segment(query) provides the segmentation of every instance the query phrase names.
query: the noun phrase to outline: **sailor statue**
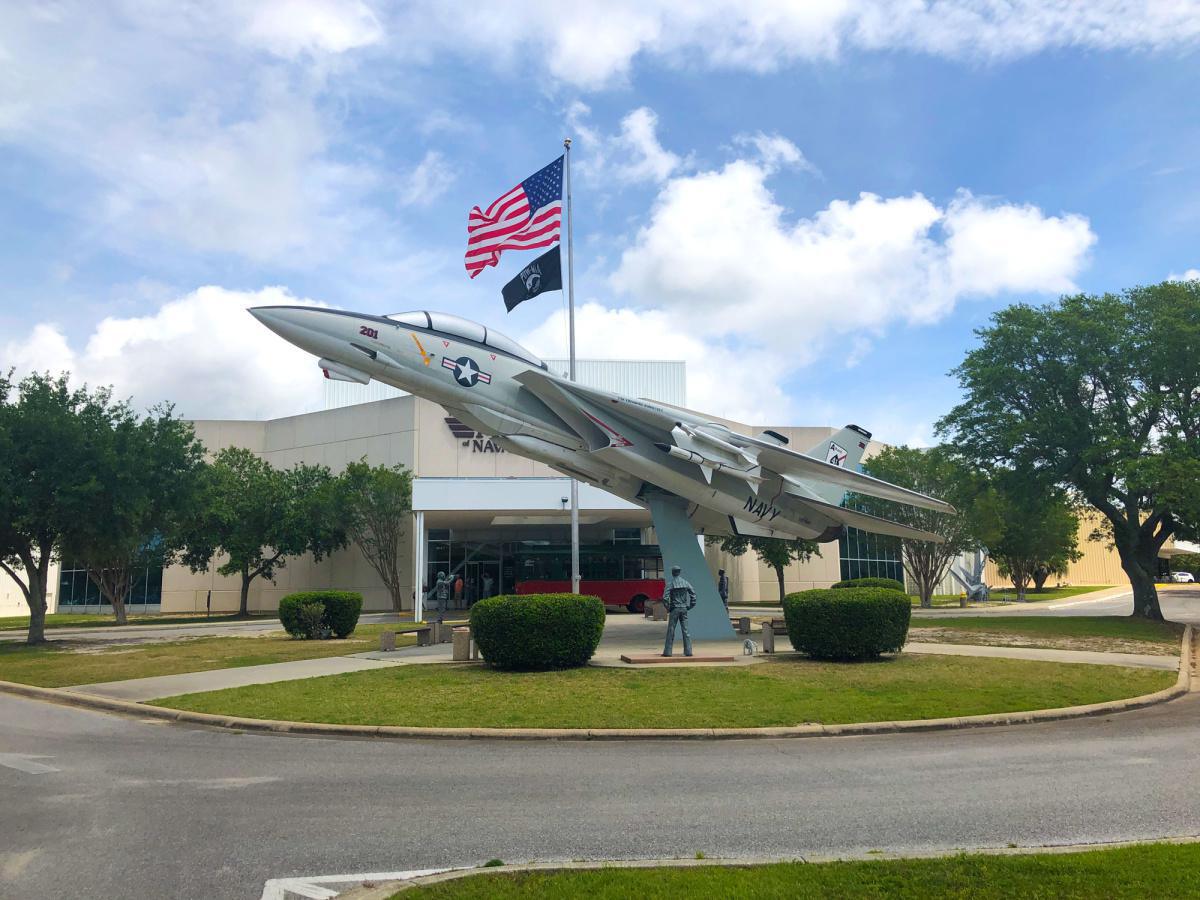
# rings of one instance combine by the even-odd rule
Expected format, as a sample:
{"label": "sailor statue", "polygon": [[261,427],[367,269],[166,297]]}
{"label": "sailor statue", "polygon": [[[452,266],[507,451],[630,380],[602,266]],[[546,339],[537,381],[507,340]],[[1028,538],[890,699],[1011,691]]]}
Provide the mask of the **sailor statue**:
{"label": "sailor statue", "polygon": [[434,592],[435,604],[435,610],[437,614],[437,623],[441,624],[444,620],[444,615],[449,603],[451,584],[448,579],[445,572],[438,571]]}
{"label": "sailor statue", "polygon": [[687,620],[689,611],[695,607],[697,601],[696,592],[690,583],[681,576],[681,566],[676,565],[671,567],[671,577],[666,581],[663,600],[669,614],[668,629],[662,656],[667,657],[673,656],[673,645],[676,626],[678,624],[681,630],[684,644],[684,655],[690,658],[693,654],[692,643]]}

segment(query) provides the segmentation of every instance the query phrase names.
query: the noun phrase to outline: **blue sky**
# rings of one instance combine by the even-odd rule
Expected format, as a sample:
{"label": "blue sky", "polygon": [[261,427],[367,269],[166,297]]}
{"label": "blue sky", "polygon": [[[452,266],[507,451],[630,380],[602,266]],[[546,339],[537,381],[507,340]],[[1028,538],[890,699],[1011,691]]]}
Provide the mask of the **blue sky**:
{"label": "blue sky", "polygon": [[241,310],[248,304],[302,300],[379,313],[426,307],[450,310],[505,330],[545,356],[564,350],[560,298],[550,294],[506,316],[498,290],[533,254],[511,253],[472,282],[462,268],[466,215],[557,156],[563,135],[574,137],[577,293],[584,356],[687,358],[690,406],[760,424],[862,424],[887,441],[923,441],[958,394],[948,375],[993,309],[1021,300],[1044,302],[1067,290],[1111,291],[1200,269],[1200,5],[1185,3],[998,4],[952,0],[933,5],[864,0],[832,4],[502,3],[482,7],[305,0],[194,4],[62,2],[0,13],[0,366],[70,370],[147,405],[167,398],[193,417],[244,417],[299,412],[319,404],[319,375],[311,361],[265,332]]}

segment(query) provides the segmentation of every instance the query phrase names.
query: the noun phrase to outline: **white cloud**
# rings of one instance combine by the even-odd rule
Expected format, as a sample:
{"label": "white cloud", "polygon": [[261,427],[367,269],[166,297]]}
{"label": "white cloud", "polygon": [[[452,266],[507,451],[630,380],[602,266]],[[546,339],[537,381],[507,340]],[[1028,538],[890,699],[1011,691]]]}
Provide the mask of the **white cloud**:
{"label": "white cloud", "polygon": [[664,148],[657,135],[658,117],[652,109],[645,107],[634,109],[621,120],[619,133],[612,135],[604,135],[587,122],[591,110],[581,102],[574,102],[568,111],[568,122],[579,138],[575,146],[580,155],[577,166],[580,174],[596,182],[615,182],[619,184],[662,183],[687,162],[677,154]]}
{"label": "white cloud", "polygon": [[1182,274],[1172,273],[1167,276],[1167,280],[1172,281],[1179,281],[1200,280],[1200,269],[1196,268],[1191,268],[1186,270]]}
{"label": "white cloud", "polygon": [[1190,0],[1097,0],[1047,3],[1042,0],[943,0],[933,3],[904,0],[836,0],[832,2],[777,2],[773,0],[718,0],[686,4],[671,0],[577,0],[566,17],[558,0],[526,0],[520,3],[452,5],[431,0],[406,6],[399,14],[396,41],[407,53],[429,59],[437,48],[497,61],[512,68],[540,60],[557,80],[591,88],[626,77],[637,59],[646,57],[675,66],[767,71],[800,61],[834,60],[848,50],[912,51],[956,59],[991,61],[1015,58],[1062,47],[1154,49],[1192,45],[1200,38],[1200,7]]}
{"label": "white cloud", "polygon": [[366,162],[339,162],[335,109],[326,105],[328,82],[338,54],[382,38],[371,31],[374,14],[362,3],[337,4],[327,0],[280,0],[251,4],[228,2],[205,6],[140,0],[109,5],[65,1],[50,6],[0,5],[0,53],[6,76],[0,80],[0,140],[35,153],[64,174],[54,181],[65,196],[47,196],[47,205],[67,208],[82,221],[89,238],[141,253],[160,251],[163,242],[201,251],[230,253],[255,259],[315,262],[335,253],[369,220],[370,197],[380,177]]}
{"label": "white cloud", "polygon": [[945,316],[961,297],[1009,292],[1057,292],[1070,290],[1095,239],[1086,219],[1077,215],[1047,216],[1038,209],[977,198],[964,191],[943,207],[920,194],[886,199],[866,192],[854,200],[836,200],[810,218],[790,220],[765,183],[771,170],[764,163],[737,159],[720,169],[674,178],[662,188],[648,221],[624,253],[610,284],[637,303],[688,313],[691,329],[711,335],[732,335],[789,353],[795,365],[813,360],[834,336],[876,334],[895,322],[928,323]]}
{"label": "white cloud", "polygon": [[419,164],[409,173],[401,187],[399,201],[403,206],[427,206],[444,194],[454,182],[456,177],[456,171],[439,151],[429,150]]}
{"label": "white cloud", "polygon": [[302,252],[311,260],[335,251],[346,235],[345,208],[376,181],[371,171],[337,163],[326,157],[326,133],[316,111],[307,101],[285,96],[263,102],[264,110],[240,121],[223,122],[217,109],[194,108],[179,118],[153,121],[139,118],[118,122],[99,134],[85,153],[87,164],[106,184],[97,217],[113,235],[166,240],[202,251],[230,252],[262,261]]}
{"label": "white cloud", "polygon": [[734,140],[735,145],[754,148],[764,168],[774,171],[780,168],[794,168],[816,174],[820,173],[792,141],[780,135],[759,132],[751,135],[737,135]]}
{"label": "white cloud", "polygon": [[136,407],[143,409],[166,400],[175,403],[177,414],[190,418],[260,418],[302,412],[320,407],[321,375],[310,355],[273,335],[244,311],[251,306],[278,304],[313,304],[275,286],[247,293],[208,285],[161,306],[153,315],[127,318],[110,317],[100,321],[81,347],[73,346],[56,323],[38,323],[28,335],[0,346],[0,357],[19,371],[71,371],[73,382],[113,386],[117,398],[131,397]]}
{"label": "white cloud", "polygon": [[341,53],[380,42],[384,35],[380,22],[370,7],[355,0],[263,0],[245,4],[239,0],[231,5],[231,12],[240,11],[246,18],[242,36],[247,42],[284,57],[293,57],[303,53]]}

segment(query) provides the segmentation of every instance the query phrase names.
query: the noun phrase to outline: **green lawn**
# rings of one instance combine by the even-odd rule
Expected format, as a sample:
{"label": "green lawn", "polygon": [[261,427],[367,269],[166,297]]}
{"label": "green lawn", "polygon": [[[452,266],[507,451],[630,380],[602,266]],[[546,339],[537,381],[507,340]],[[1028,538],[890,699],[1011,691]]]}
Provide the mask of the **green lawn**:
{"label": "green lawn", "polygon": [[1118,652],[1155,652],[1161,650],[1177,653],[1185,626],[1176,623],[1154,622],[1138,618],[1115,616],[1058,617],[1044,616],[963,616],[914,619],[910,628],[919,632],[935,629],[943,634],[935,635],[910,632],[910,638],[917,641],[982,642],[989,644],[1052,647],[1065,647],[1075,644],[1081,649],[1112,649]]}
{"label": "green lawn", "polygon": [[[1027,591],[1028,602],[1056,600],[1105,589],[1112,587],[1105,585],[1089,585],[1085,586],[1070,586],[1059,588],[1047,588],[1041,592]],[[1016,591],[1009,586],[993,588],[990,603],[997,604],[1004,602],[1016,602]],[[956,594],[933,595],[931,599],[934,608],[951,608],[960,605],[960,595]],[[731,601],[731,607],[768,607],[779,608],[778,601],[736,602]],[[920,602],[916,595],[910,595],[913,606],[919,608]],[[971,604],[978,607],[983,604]]]}
{"label": "green lawn", "polygon": [[[359,626],[349,638],[343,640],[309,641],[292,639],[281,631],[262,636],[197,638],[186,640],[113,645],[109,643],[64,640],[33,647],[18,643],[0,642],[0,680],[51,687],[93,683],[351,654],[378,648],[378,634],[385,629],[401,631],[415,628],[410,624],[371,624]],[[398,638],[398,645],[416,642],[413,637]]]}
{"label": "green lawn", "polygon": [[[1112,585],[1087,585],[1083,586],[1066,586],[1059,588],[1047,588],[1039,592],[1031,590],[1027,591],[1026,596],[1028,602],[1056,600],[1072,597],[1092,592],[1109,589]],[[1001,599],[1007,599],[1015,602],[1017,598],[1017,591],[1010,584],[1002,586],[993,586],[991,593],[992,600]]]}
{"label": "green lawn", "polygon": [[1084,900],[1095,898],[1179,898],[1200,896],[1200,843],[1147,845],[1072,853],[1004,855],[968,855],[939,859],[882,860],[817,863],[789,863],[740,867],[703,866],[682,868],[614,869],[478,875],[397,893],[394,899],[440,898],[493,900],[578,897],[605,900],[716,897],[759,898],[828,897],[913,898],[1068,898]]}
{"label": "green lawn", "polygon": [[[215,622],[244,621],[256,618],[267,618],[258,616],[240,617],[235,614],[222,614],[209,617],[202,614],[155,615],[129,616],[128,625],[162,624],[193,624],[206,622]],[[73,627],[108,627],[117,625],[112,615],[69,613],[56,613],[46,615],[46,629]],[[0,617],[0,631],[23,630],[28,629],[29,615],[20,616]]]}
{"label": "green lawn", "polygon": [[1177,676],[1167,671],[998,659],[905,655],[898,658],[863,664],[829,664],[793,658],[744,667],[679,670],[588,668],[546,673],[501,673],[476,665],[409,666],[172,697],[155,703],[176,708],[249,717],[339,723],[424,726],[617,728],[724,727],[790,725],[811,722],[833,723],[942,717],[1076,705],[1143,694],[1171,686]]}

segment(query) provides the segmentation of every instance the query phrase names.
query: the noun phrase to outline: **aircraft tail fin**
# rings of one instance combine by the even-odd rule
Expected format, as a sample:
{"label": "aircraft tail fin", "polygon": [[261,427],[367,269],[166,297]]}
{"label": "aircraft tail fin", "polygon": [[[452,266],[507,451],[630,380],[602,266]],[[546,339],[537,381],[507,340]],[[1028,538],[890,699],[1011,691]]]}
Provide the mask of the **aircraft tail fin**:
{"label": "aircraft tail fin", "polygon": [[[871,433],[856,425],[850,424],[808,450],[807,455],[852,471],[860,471],[860,464],[864,453],[871,438]],[[807,484],[813,493],[826,502],[836,505],[840,504],[845,494],[845,487],[825,482]]]}

